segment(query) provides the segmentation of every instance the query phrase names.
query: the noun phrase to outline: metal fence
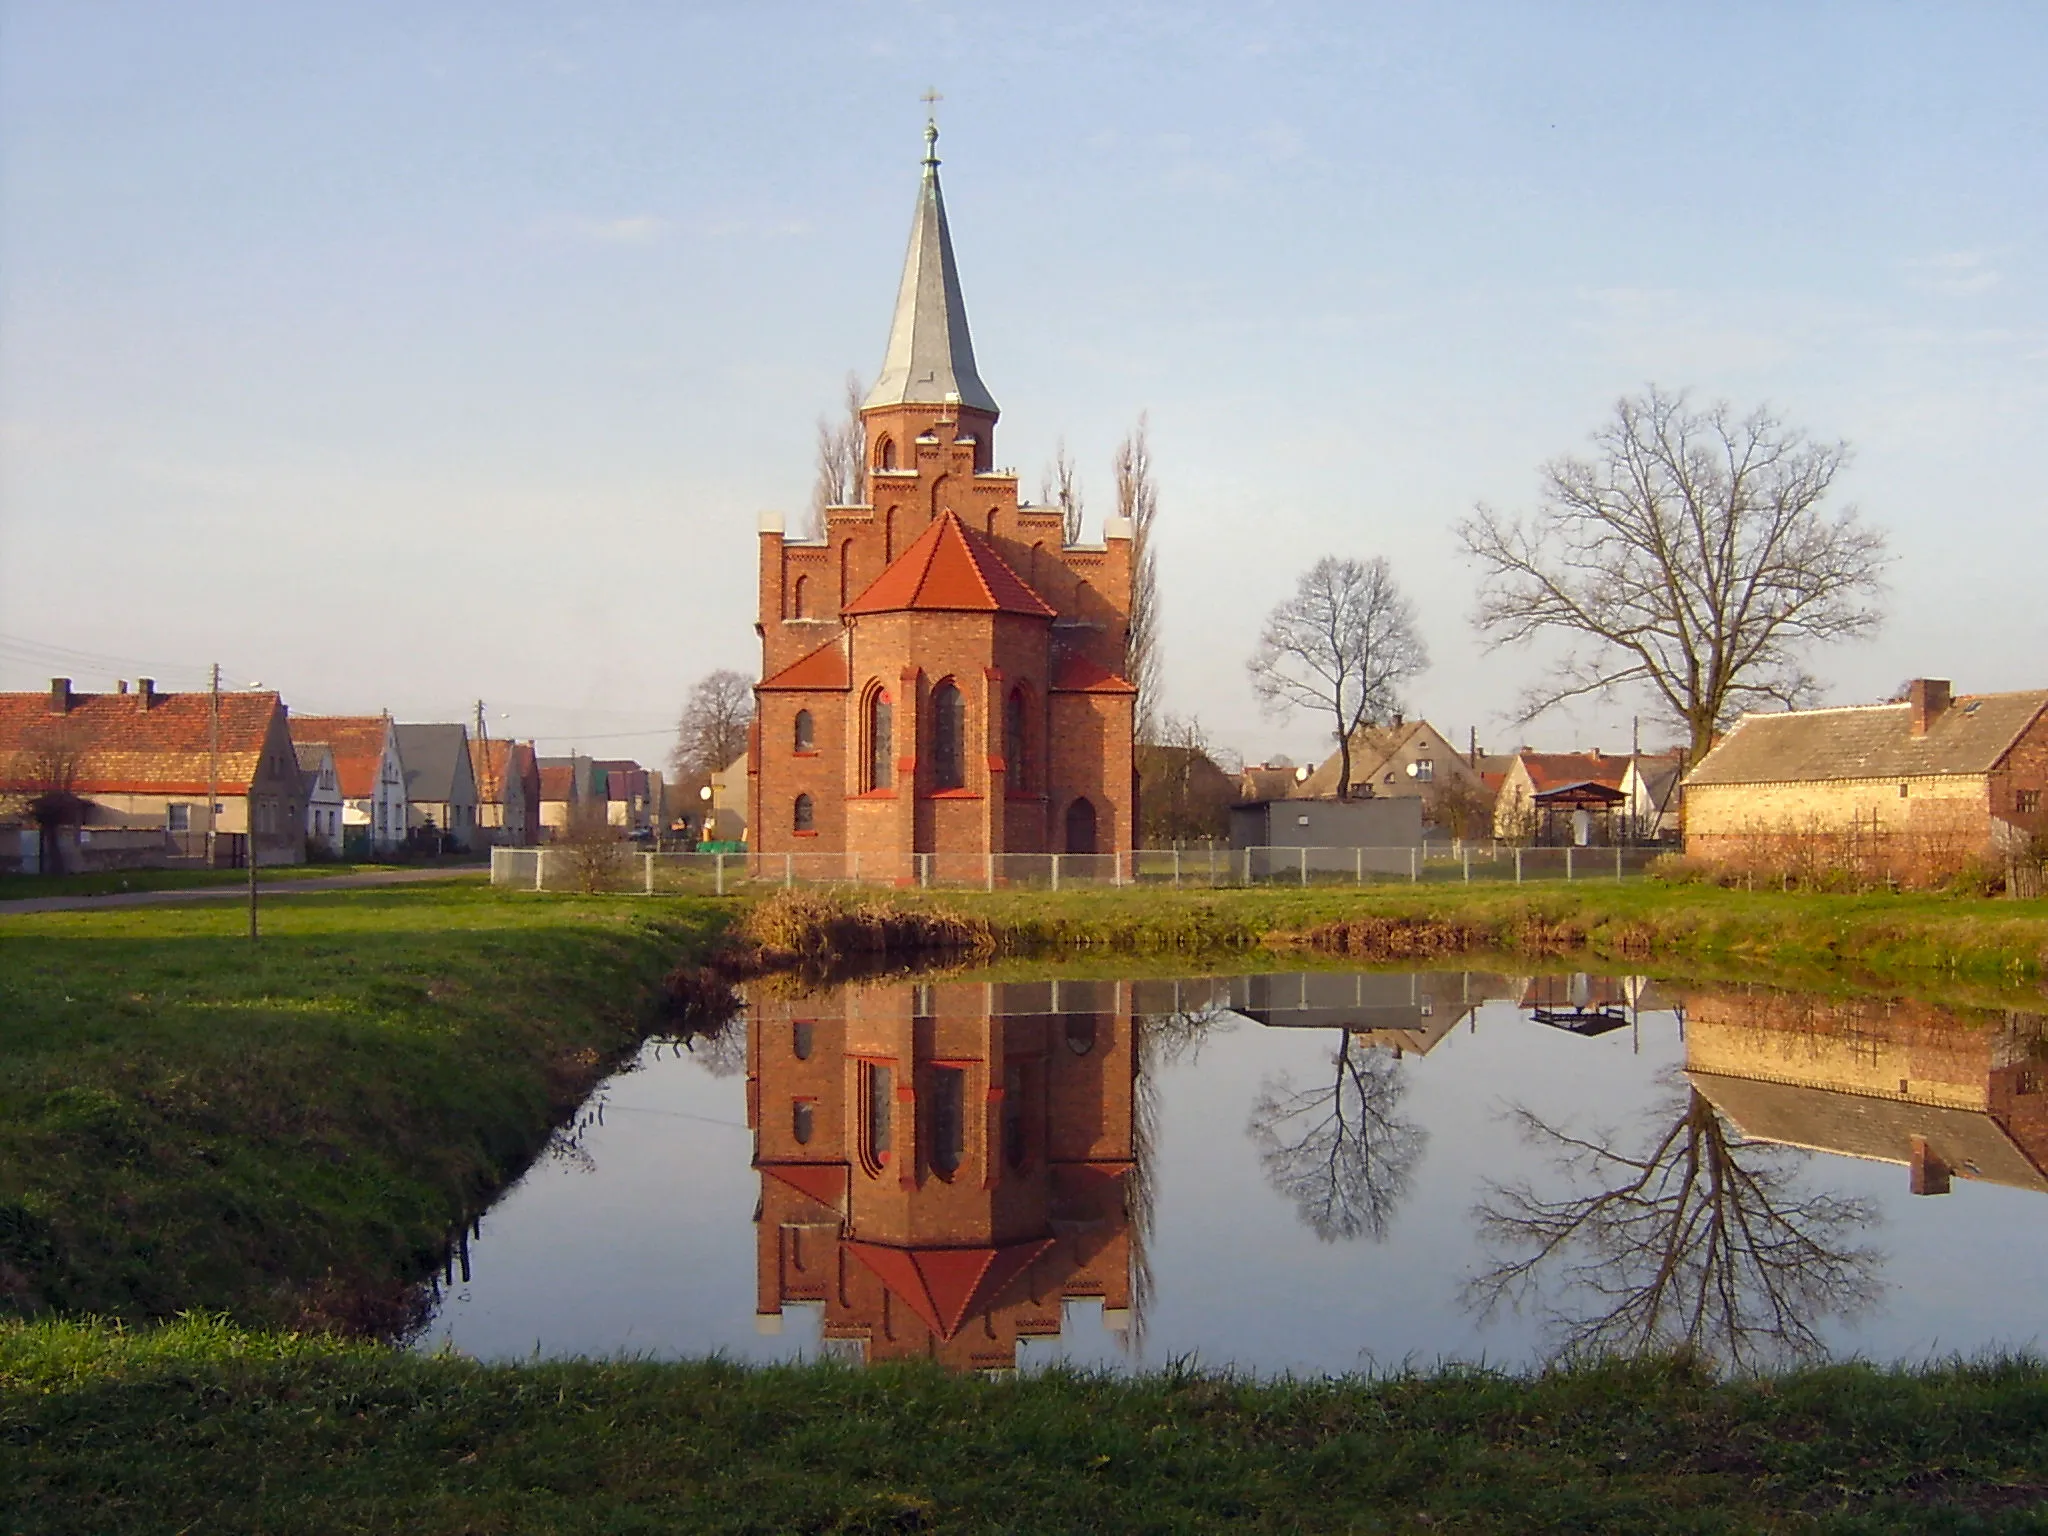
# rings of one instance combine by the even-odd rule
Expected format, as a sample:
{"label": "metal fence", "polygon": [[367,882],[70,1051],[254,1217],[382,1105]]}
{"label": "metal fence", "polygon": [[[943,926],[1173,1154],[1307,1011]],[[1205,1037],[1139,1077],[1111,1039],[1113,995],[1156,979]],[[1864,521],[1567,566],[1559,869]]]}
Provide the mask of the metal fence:
{"label": "metal fence", "polygon": [[764,886],[859,885],[912,888],[1059,889],[1111,886],[1212,887],[1492,881],[1621,880],[1638,877],[1663,850],[1653,847],[1526,848],[1480,845],[1462,848],[1176,848],[1110,854],[832,853],[656,853],[603,844],[593,847],[493,848],[491,870],[493,885],[529,890],[724,895]]}

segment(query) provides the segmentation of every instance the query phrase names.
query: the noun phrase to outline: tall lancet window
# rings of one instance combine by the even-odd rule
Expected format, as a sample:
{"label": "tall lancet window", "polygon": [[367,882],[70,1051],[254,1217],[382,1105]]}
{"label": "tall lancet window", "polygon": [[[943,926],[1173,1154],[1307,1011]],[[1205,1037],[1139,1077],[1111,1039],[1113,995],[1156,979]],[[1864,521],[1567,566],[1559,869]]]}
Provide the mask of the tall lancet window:
{"label": "tall lancet window", "polygon": [[867,744],[866,782],[864,787],[869,790],[886,790],[893,787],[894,748],[893,741],[893,707],[890,695],[886,690],[878,687],[869,696],[866,726]]}
{"label": "tall lancet window", "polygon": [[961,789],[965,784],[964,760],[965,756],[966,722],[965,701],[958,687],[949,680],[939,684],[932,693],[932,728],[933,788],[939,790]]}
{"label": "tall lancet window", "polygon": [[1004,751],[1007,774],[1007,789],[1011,792],[1029,792],[1032,788],[1033,775],[1028,728],[1028,707],[1023,687],[1012,687],[1007,697],[1005,710]]}

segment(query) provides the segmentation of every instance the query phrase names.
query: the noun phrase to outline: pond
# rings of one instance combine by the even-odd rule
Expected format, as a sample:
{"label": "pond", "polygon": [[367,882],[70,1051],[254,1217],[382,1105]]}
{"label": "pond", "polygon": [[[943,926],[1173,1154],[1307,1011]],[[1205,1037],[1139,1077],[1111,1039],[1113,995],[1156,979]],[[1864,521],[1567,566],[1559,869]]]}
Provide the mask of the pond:
{"label": "pond", "polygon": [[477,1226],[417,1344],[494,1359],[580,1355],[934,1358],[960,1369],[1147,1368],[1182,1359],[1269,1375],[1479,1361],[1505,1366],[1690,1343],[1730,1370],[1849,1355],[1889,1362],[2039,1345],[2048,1256],[2048,1017],[1590,975],[1379,970],[1116,980],[961,976],[859,983],[809,995],[756,985],[743,1019],[714,1040],[651,1043]]}

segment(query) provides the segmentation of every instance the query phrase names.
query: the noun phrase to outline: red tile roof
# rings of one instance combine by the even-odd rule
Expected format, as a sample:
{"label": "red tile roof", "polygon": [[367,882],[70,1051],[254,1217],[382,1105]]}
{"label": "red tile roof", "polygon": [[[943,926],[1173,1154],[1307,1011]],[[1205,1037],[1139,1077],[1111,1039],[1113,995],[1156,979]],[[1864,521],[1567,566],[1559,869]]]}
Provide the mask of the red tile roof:
{"label": "red tile roof", "polygon": [[541,800],[567,802],[574,798],[573,792],[575,769],[567,765],[558,767],[545,767],[540,768]]}
{"label": "red tile roof", "polygon": [[[36,760],[43,744],[62,737],[66,751],[77,754],[77,774],[72,787],[79,793],[206,794],[209,784],[214,696],[208,693],[144,694],[71,694],[69,709],[52,711],[48,692],[0,694],[0,791],[20,793],[38,790]],[[223,794],[244,795],[257,770],[270,723],[282,706],[276,692],[225,692],[219,695],[217,787]]]}
{"label": "red tile roof", "polygon": [[1135,694],[1137,690],[1129,681],[1083,654],[1070,654],[1056,665],[1051,685],[1052,691]]}
{"label": "red tile roof", "polygon": [[1590,782],[1618,790],[1629,763],[1627,756],[1611,756],[1600,753],[1545,753],[1523,752],[1518,754],[1538,794],[1545,793],[1574,784]]}
{"label": "red tile roof", "polygon": [[843,630],[840,635],[761,683],[760,688],[773,691],[816,691],[849,690],[852,685],[847,635]]}
{"label": "red tile roof", "polygon": [[347,717],[296,717],[290,722],[294,742],[326,744],[333,753],[342,795],[347,799],[368,800],[376,794],[389,719],[382,715]]}
{"label": "red tile roof", "polygon": [[951,1340],[968,1318],[991,1307],[1010,1284],[1055,1242],[1050,1237],[997,1247],[939,1248],[898,1248],[885,1244],[848,1240],[843,1249],[859,1260],[942,1339]]}
{"label": "red tile roof", "polygon": [[950,510],[933,522],[868,588],[841,611],[849,615],[915,610],[1017,613],[1052,619],[1056,613],[1006,563],[991,541],[968,527]]}

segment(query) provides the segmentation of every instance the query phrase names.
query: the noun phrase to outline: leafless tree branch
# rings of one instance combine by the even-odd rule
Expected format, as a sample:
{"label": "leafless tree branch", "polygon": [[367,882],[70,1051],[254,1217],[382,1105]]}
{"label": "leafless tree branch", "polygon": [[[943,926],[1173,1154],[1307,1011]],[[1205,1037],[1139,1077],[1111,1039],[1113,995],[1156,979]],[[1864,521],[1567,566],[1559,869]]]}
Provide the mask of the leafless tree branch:
{"label": "leafless tree branch", "polygon": [[1326,556],[1300,577],[1295,594],[1275,607],[1265,621],[1257,649],[1247,663],[1253,689],[1269,712],[1283,715],[1297,706],[1329,714],[1341,757],[1337,798],[1350,798],[1352,740],[1362,725],[1385,720],[1400,708],[1400,686],[1428,667],[1427,649],[1415,626],[1414,606],[1400,591],[1384,556],[1365,561]]}
{"label": "leafless tree branch", "polygon": [[1481,504],[1458,532],[1483,577],[1474,623],[1492,648],[1562,634],[1573,646],[1522,701],[1523,720],[1574,698],[1621,688],[1643,688],[1690,732],[1692,762],[1703,755],[1717,732],[1748,706],[1804,702],[1816,685],[1797,657],[1805,646],[1867,635],[1880,623],[1886,536],[1862,524],[1853,506],[1832,514],[1821,506],[1850,453],[1845,444],[1815,442],[1764,407],[1738,419],[1724,402],[1703,410],[1654,387],[1617,403],[1615,419],[1595,432],[1592,457],[1564,456],[1544,465],[1539,508],[1525,520]]}
{"label": "leafless tree branch", "polygon": [[865,432],[859,413],[867,389],[857,373],[849,371],[845,378],[842,411],[836,421],[821,415],[817,424],[817,463],[807,538],[823,538],[827,507],[857,504],[863,502],[865,483]]}

